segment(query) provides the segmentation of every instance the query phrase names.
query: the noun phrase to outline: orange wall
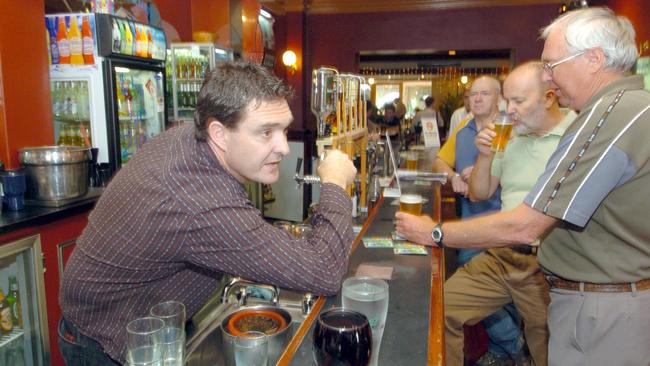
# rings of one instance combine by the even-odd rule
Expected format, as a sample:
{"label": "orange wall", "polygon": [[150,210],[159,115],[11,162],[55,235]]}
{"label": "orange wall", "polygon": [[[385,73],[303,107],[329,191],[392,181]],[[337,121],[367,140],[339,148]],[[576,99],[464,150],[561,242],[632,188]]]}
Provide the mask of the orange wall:
{"label": "orange wall", "polygon": [[191,11],[189,2],[185,0],[155,0],[155,3],[158,8],[162,19],[168,22],[175,27],[183,42],[188,42],[192,41]]}
{"label": "orange wall", "polygon": [[230,47],[230,0],[191,0],[191,32],[201,31],[213,33],[217,34],[216,43],[226,47]]}
{"label": "orange wall", "polygon": [[54,143],[52,114],[50,96],[49,71],[44,20],[44,1],[26,1],[0,0],[0,81],[0,158],[5,164],[6,168],[19,168],[17,149],[25,146],[50,145]]}

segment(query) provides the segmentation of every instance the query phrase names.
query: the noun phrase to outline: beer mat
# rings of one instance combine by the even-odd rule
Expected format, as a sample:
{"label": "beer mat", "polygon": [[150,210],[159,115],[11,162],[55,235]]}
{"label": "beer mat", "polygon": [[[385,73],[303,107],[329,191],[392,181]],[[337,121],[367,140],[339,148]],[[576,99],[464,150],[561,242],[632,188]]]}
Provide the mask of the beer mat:
{"label": "beer mat", "polygon": [[424,255],[428,254],[427,250],[426,250],[425,246],[414,244],[410,242],[401,242],[394,244],[393,249],[394,253],[398,255]]}
{"label": "beer mat", "polygon": [[365,247],[368,248],[393,248],[393,241],[390,237],[370,236],[368,237],[363,237],[362,241],[363,241]]}
{"label": "beer mat", "polygon": [[399,189],[391,187],[385,187],[383,191],[383,195],[385,198],[388,197],[400,197],[401,193],[400,193]]}
{"label": "beer mat", "polygon": [[416,180],[415,182],[414,180],[414,185],[425,186],[430,186],[431,184],[431,182],[429,181]]}
{"label": "beer mat", "polygon": [[393,271],[393,267],[379,266],[363,264],[360,264],[357,269],[355,276],[364,276],[376,278],[386,280],[391,280]]}
{"label": "beer mat", "polygon": [[[399,198],[394,200],[390,202],[392,203],[389,203],[393,206],[399,206],[400,202]],[[428,199],[423,197],[422,200],[423,205],[427,203],[429,201]]]}

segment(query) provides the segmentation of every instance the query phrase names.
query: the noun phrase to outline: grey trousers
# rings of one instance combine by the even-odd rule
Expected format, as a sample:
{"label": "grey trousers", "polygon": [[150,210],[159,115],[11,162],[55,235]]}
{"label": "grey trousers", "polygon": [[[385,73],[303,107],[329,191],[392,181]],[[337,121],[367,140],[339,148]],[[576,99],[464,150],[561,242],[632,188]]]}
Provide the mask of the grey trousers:
{"label": "grey trousers", "polygon": [[548,322],[550,331],[549,348],[549,366],[650,366],[650,290],[634,293],[601,293],[572,291],[552,288],[550,293],[549,318]]}

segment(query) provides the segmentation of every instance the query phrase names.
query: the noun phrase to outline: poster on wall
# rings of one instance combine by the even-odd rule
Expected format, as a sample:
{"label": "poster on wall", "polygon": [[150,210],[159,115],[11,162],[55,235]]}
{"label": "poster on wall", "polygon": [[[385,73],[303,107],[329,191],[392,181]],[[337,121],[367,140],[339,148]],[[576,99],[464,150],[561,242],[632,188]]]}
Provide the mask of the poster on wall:
{"label": "poster on wall", "polygon": [[426,147],[440,147],[440,141],[438,132],[437,121],[435,117],[423,117],[421,120],[423,131],[423,135]]}

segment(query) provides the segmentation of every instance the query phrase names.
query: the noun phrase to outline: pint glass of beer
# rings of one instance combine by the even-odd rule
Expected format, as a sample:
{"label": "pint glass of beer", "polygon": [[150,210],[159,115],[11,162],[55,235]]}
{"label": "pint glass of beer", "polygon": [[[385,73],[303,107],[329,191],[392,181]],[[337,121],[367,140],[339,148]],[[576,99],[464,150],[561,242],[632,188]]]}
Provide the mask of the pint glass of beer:
{"label": "pint glass of beer", "polygon": [[417,194],[402,194],[400,197],[400,212],[408,213],[410,214],[419,216],[422,212],[423,201],[421,196]]}
{"label": "pint glass of beer", "polygon": [[496,152],[503,152],[510,138],[513,126],[512,122],[508,116],[504,114],[500,114],[494,122],[496,135],[493,140],[491,147],[491,151]]}
{"label": "pint glass of beer", "polygon": [[418,160],[418,152],[416,151],[408,151],[406,157],[406,169],[409,170],[417,170]]}

